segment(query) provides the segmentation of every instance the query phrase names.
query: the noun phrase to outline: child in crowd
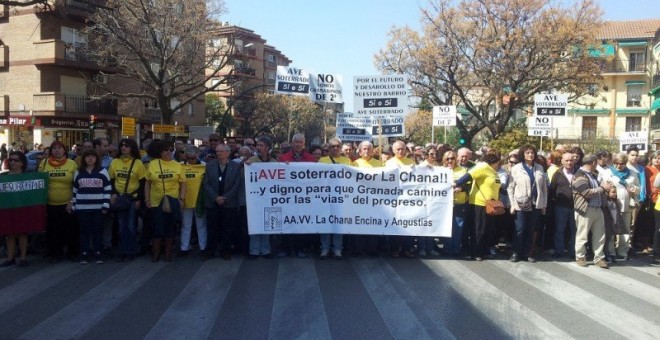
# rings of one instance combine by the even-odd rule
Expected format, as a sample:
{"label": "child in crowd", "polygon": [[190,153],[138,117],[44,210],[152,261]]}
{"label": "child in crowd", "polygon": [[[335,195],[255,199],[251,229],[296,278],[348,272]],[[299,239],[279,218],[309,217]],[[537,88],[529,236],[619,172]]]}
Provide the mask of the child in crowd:
{"label": "child in crowd", "polygon": [[624,227],[624,223],[621,211],[621,204],[617,197],[617,190],[614,185],[607,193],[606,211],[604,215],[605,218],[606,234],[605,250],[606,260],[609,263],[615,262],[616,254],[614,242],[615,240],[615,236],[623,233]]}

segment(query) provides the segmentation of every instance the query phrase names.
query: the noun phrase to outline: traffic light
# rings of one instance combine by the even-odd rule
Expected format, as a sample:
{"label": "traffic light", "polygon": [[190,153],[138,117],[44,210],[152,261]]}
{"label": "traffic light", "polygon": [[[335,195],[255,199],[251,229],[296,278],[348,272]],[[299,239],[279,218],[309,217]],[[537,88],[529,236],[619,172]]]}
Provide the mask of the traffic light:
{"label": "traffic light", "polygon": [[465,146],[467,144],[467,140],[465,138],[461,137],[460,139],[459,137],[459,143],[461,146]]}
{"label": "traffic light", "polygon": [[95,115],[90,115],[89,122],[89,128],[90,130],[94,130],[96,127],[97,120]]}

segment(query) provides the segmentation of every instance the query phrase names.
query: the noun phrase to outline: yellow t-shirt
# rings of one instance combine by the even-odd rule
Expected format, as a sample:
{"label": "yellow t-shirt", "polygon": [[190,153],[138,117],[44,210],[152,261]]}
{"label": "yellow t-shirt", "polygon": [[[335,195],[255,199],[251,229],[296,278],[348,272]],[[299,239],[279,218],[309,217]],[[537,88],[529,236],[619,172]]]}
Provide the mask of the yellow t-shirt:
{"label": "yellow t-shirt", "polygon": [[391,157],[385,164],[386,167],[391,167],[393,166],[397,167],[406,166],[411,166],[415,164],[414,160],[406,157],[400,159],[396,157]]}
{"label": "yellow t-shirt", "polygon": [[200,163],[192,165],[192,164],[182,164],[184,174],[186,179],[186,183],[184,204],[184,208],[195,208],[199,194],[203,178],[205,173],[206,165],[204,162],[200,162]]}
{"label": "yellow t-shirt", "polygon": [[553,164],[549,166],[547,170],[548,181],[550,181],[551,180],[553,175],[556,173],[559,168],[557,165]]}
{"label": "yellow t-shirt", "polygon": [[473,186],[469,198],[469,203],[479,206],[486,206],[486,200],[495,199],[499,199],[499,189],[501,185],[499,177],[494,169],[489,164],[482,162],[476,165],[467,172],[473,177]]}
{"label": "yellow t-shirt", "polygon": [[[126,184],[128,172],[131,166],[133,158],[131,157],[126,158],[122,157],[122,158],[113,159],[108,170],[111,179],[115,179],[115,188],[120,194],[124,193],[124,189]],[[132,197],[137,197],[137,191],[139,188],[140,180],[146,177],[146,170],[141,160],[137,159],[134,164],[131,170],[130,177],[128,180],[128,184],[127,193],[134,193]]]}
{"label": "yellow t-shirt", "polygon": [[60,166],[54,166],[49,163],[48,159],[44,159],[38,168],[39,171],[48,173],[49,177],[48,188],[48,205],[66,205],[71,200],[73,192],[73,177],[78,165],[72,160],[68,159]]}
{"label": "yellow t-shirt", "polygon": [[181,164],[174,160],[164,161],[157,159],[155,159],[148,163],[147,170],[146,180],[150,182],[150,207],[158,207],[163,198],[163,178],[164,180],[165,194],[174,197],[179,197],[180,183],[186,182],[186,179]]}
{"label": "yellow t-shirt", "polygon": [[383,167],[382,162],[373,158],[367,161],[362,158],[359,158],[352,162],[353,167],[366,167],[364,168],[373,167]]}
{"label": "yellow t-shirt", "polygon": [[329,156],[324,156],[319,159],[319,163],[332,164],[338,164],[351,165],[351,159],[346,157],[342,156],[341,156],[334,158],[334,162],[331,160]]}
{"label": "yellow t-shirt", "polygon": [[[457,191],[459,192],[454,192],[454,204],[464,204],[468,203],[468,192],[464,191]],[[454,181],[458,180],[459,179],[467,173],[467,169],[465,167],[459,166],[458,165],[452,169],[453,173],[453,177]]]}

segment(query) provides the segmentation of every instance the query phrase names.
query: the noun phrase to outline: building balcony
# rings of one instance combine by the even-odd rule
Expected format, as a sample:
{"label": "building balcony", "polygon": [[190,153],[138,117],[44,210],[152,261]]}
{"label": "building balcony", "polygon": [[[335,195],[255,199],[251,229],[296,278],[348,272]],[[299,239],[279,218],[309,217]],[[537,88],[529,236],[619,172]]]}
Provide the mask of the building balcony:
{"label": "building balcony", "polygon": [[245,75],[252,76],[256,76],[256,69],[253,68],[246,65],[238,65],[234,67],[234,73],[238,75]]}
{"label": "building balcony", "polygon": [[85,51],[82,45],[69,44],[57,39],[49,39],[35,42],[33,44],[35,48],[34,58],[37,65],[49,64],[53,64],[81,69],[100,70],[111,71],[111,68],[117,65],[110,63],[109,68],[101,66],[93,55]]}
{"label": "building balcony", "polygon": [[37,112],[44,111],[70,113],[77,113],[101,115],[103,114],[110,115],[117,115],[118,111],[117,99],[99,99],[82,96],[68,95],[56,93],[41,93],[33,95],[32,109]]}
{"label": "building balcony", "polygon": [[651,117],[650,125],[650,129],[653,130],[660,129],[660,115],[658,114],[652,114]]}
{"label": "building balcony", "polygon": [[603,60],[601,63],[601,71],[604,73],[643,73],[647,72],[647,64],[644,62],[635,62],[625,59],[613,59],[611,60]]}
{"label": "building balcony", "polygon": [[83,1],[73,0],[56,0],[55,3],[57,10],[70,17],[86,18],[90,16],[92,12],[101,6],[105,6],[107,1],[103,0],[87,0]]}
{"label": "building balcony", "polygon": [[660,74],[654,74],[652,78],[652,84],[651,89],[653,89],[660,86]]}

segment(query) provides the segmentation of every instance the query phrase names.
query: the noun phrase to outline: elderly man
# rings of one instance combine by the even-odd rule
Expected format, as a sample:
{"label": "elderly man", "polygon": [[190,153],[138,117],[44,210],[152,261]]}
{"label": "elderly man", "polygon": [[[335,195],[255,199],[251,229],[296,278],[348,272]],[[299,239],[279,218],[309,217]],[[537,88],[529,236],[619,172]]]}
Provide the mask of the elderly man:
{"label": "elderly man", "polygon": [[207,152],[205,154],[201,154],[201,156],[204,160],[204,161],[208,163],[210,161],[216,158],[215,150],[219,143],[220,139],[220,135],[216,133],[213,133],[209,135],[208,140],[209,144]]}
{"label": "elderly man", "polygon": [[[406,145],[403,141],[398,140],[392,144],[392,150],[394,157],[390,158],[385,164],[386,167],[394,167],[413,166],[415,163],[413,159],[406,157],[407,152]],[[391,236],[392,257],[396,258],[400,257],[402,250],[405,257],[412,258],[415,256],[411,251],[413,244],[413,237],[407,236]]]}
{"label": "elderly man", "polygon": [[[255,234],[249,236],[249,252],[248,259],[252,260],[257,259],[260,255],[268,259],[272,259],[270,239],[270,234]],[[257,155],[253,156],[244,163],[249,165],[249,164],[261,162],[276,162],[278,161],[270,156],[270,150],[272,146],[272,140],[266,136],[261,136],[256,138],[256,145]]]}
{"label": "elderly man", "polygon": [[573,258],[574,256],[576,229],[573,193],[571,185],[575,172],[575,162],[574,155],[570,153],[563,153],[561,160],[561,167],[555,171],[553,175],[550,179],[550,185],[548,199],[553,202],[554,208],[555,229],[554,232],[554,248],[553,257],[558,258],[562,256],[565,250],[565,234],[568,227],[569,235],[569,243],[568,248],[570,252],[569,257]]}
{"label": "elderly man", "polygon": [[[363,252],[365,252],[371,256],[377,256],[377,247],[380,236],[376,235],[349,235],[350,245],[351,250],[354,256],[358,255]],[[369,141],[362,141],[358,147],[358,153],[360,157],[352,162],[352,166],[360,168],[369,168],[382,167],[382,161],[373,158],[373,144]]]}
{"label": "elderly man", "polygon": [[[250,150],[251,155],[250,158],[252,155],[256,155],[256,151],[255,142],[253,139],[247,138],[243,141],[243,146],[246,147],[248,147]],[[239,151],[240,153],[240,150]]]}
{"label": "elderly man", "polygon": [[205,194],[205,206],[207,215],[208,243],[206,252],[202,254],[202,259],[205,260],[215,255],[216,248],[219,246],[221,255],[224,260],[231,260],[229,248],[231,235],[234,229],[238,213],[238,193],[240,182],[240,165],[230,161],[229,156],[231,150],[229,146],[224,144],[219,144],[216,148],[216,159],[206,163],[206,170],[203,181],[203,186]]}
{"label": "elderly man", "polygon": [[586,244],[588,241],[590,231],[592,235],[591,242],[594,254],[593,263],[601,268],[607,269],[609,267],[604,258],[605,232],[605,222],[602,208],[606,201],[606,193],[613,185],[606,181],[599,183],[595,173],[597,158],[594,154],[588,154],[582,159],[583,164],[581,168],[577,170],[571,185],[573,193],[576,225],[577,229],[575,249],[576,263],[578,266],[587,267],[586,256]]}
{"label": "elderly man", "polygon": [[[320,234],[321,252],[320,259],[327,259],[330,251],[331,243],[334,257],[338,259],[342,259],[343,238],[343,234]],[[351,159],[341,154],[342,146],[342,141],[338,138],[333,138],[328,141],[329,149],[329,155],[324,157],[320,158],[319,163],[330,164],[336,164],[351,165]],[[352,153],[352,147],[350,152]]]}
{"label": "elderly man", "polygon": [[[297,133],[292,138],[292,146],[290,151],[281,155],[279,159],[280,162],[315,162],[314,156],[305,149],[305,138],[303,134]],[[309,243],[309,237],[304,234],[293,234],[291,235],[284,235],[282,239],[281,249],[277,255],[279,257],[283,257],[287,256],[289,252],[295,253],[297,257],[303,258],[306,257],[304,250]]]}

